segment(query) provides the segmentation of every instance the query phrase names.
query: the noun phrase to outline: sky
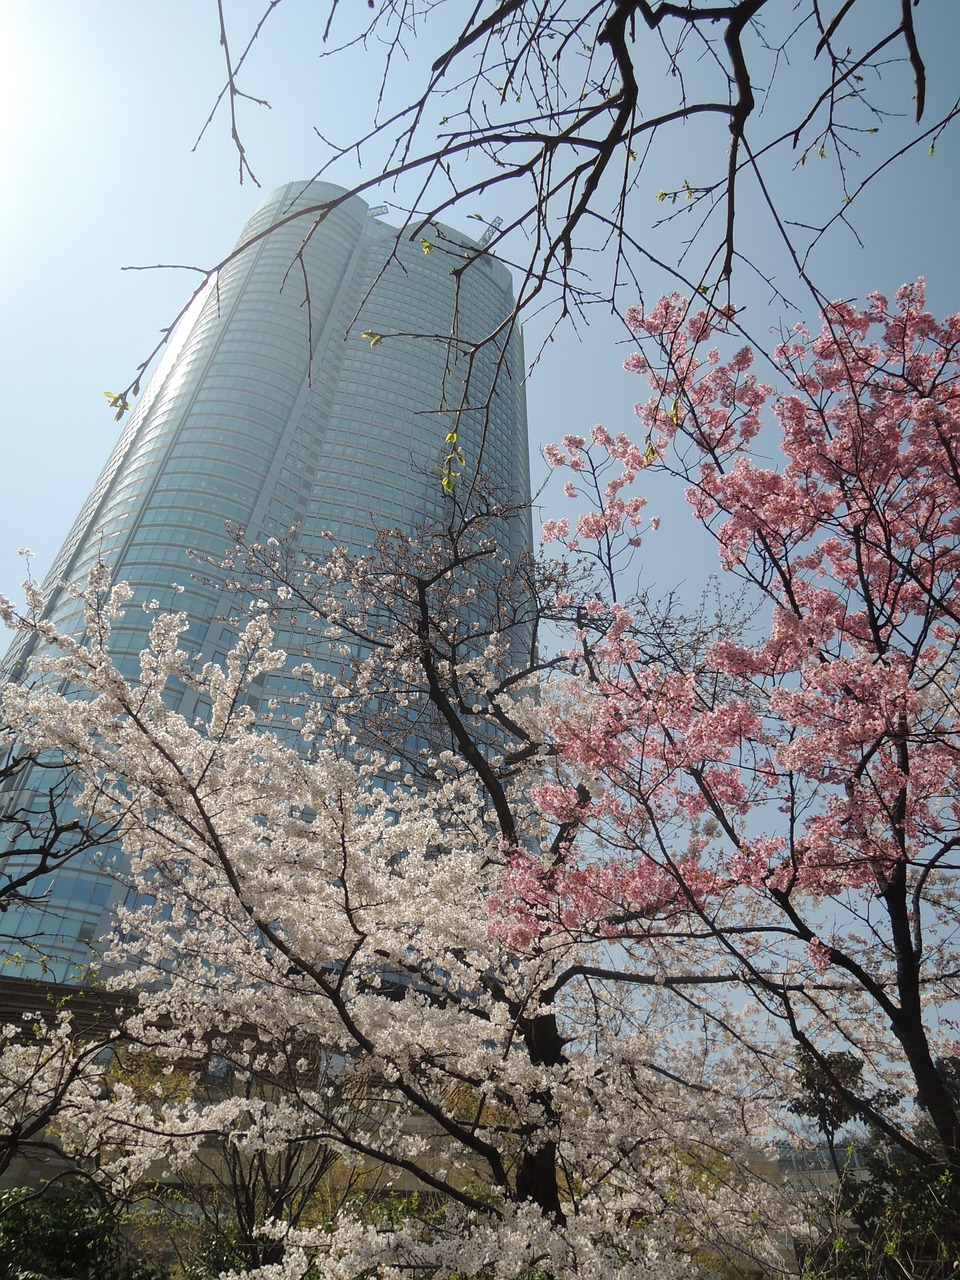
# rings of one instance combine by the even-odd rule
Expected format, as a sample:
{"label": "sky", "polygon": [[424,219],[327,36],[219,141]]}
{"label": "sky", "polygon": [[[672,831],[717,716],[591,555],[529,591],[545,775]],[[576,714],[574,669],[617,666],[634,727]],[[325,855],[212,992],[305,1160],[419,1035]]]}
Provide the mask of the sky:
{"label": "sky", "polygon": [[[114,443],[118,429],[101,392],[125,386],[194,286],[195,276],[185,270],[127,270],[161,262],[208,268],[228,251],[261,195],[248,177],[241,185],[226,113],[218,113],[195,147],[224,78],[215,0],[0,0],[0,431],[5,483],[0,515],[0,592],[16,597],[24,569],[17,548],[34,550],[33,574],[42,578]],[[361,51],[342,59],[320,59],[326,7],[315,0],[286,0],[276,5],[248,64],[248,89],[271,103],[270,109],[242,103],[241,126],[247,153],[263,191],[314,174],[322,155],[315,129],[345,141],[365,123],[373,60]],[[931,159],[924,147],[887,171],[852,214],[863,245],[842,228],[824,245],[815,262],[817,280],[831,297],[859,296],[926,275],[930,305],[938,313],[960,310],[957,213],[960,190],[960,138],[947,134]],[[528,403],[533,448],[601,421],[612,431],[630,430],[643,386],[620,368],[626,352],[620,323],[600,315],[588,328],[560,331],[529,378]],[[657,544],[648,539],[646,577],[665,589],[702,572],[702,556],[681,501],[660,491],[650,503],[664,519]],[[955,53],[960,47],[960,6],[953,0],[924,0],[917,12],[931,86],[930,117],[958,88]],[[664,150],[656,186],[682,181],[711,147],[722,157],[724,144],[689,127],[677,150]],[[738,301],[746,304],[754,333],[776,325],[781,317],[768,288],[745,278]],[[267,0],[224,0],[232,46],[241,49]],[[777,178],[785,209],[816,191],[815,165],[793,172],[791,161]],[[414,43],[395,80],[397,101],[414,86],[430,51]],[[766,244],[772,232],[749,197],[742,211],[744,244]],[[660,250],[679,254],[679,229],[661,232]],[[538,348],[544,325],[534,320],[527,327],[527,354]],[[636,197],[654,218],[656,192],[652,181]],[[548,494],[544,501],[554,515],[564,499]],[[904,122],[884,121],[885,137]],[[877,16],[889,0],[875,0]]]}

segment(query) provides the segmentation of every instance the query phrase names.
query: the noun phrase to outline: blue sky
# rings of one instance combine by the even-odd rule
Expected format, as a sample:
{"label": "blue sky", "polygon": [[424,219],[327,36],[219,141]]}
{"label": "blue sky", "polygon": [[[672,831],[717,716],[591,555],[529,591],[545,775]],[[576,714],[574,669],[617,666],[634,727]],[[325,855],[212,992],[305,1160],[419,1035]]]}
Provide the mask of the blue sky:
{"label": "blue sky", "polygon": [[[123,271],[123,267],[164,262],[209,266],[229,248],[259,197],[249,180],[240,186],[226,115],[216,117],[196,151],[192,149],[223,80],[214,0],[0,0],[0,380],[5,499],[0,510],[0,591],[14,595],[23,571],[16,548],[32,547],[36,574],[42,576],[111,448],[117,429],[100,392],[126,384],[193,286],[188,272]],[[313,174],[321,155],[313,126],[344,141],[364,124],[373,83],[371,57],[358,54],[342,61],[318,59],[326,7],[313,0],[286,0],[277,7],[249,64],[249,90],[271,101],[270,111],[247,105],[241,121],[250,161],[264,189]],[[841,228],[814,262],[817,280],[831,297],[859,295],[927,275],[931,307],[939,313],[960,309],[957,227],[960,145],[948,134],[931,160],[924,148],[885,175],[852,215],[865,247]],[[529,385],[531,435],[535,446],[602,421],[612,430],[630,429],[640,381],[620,371],[622,330],[601,317],[578,336],[566,330],[548,348]],[[925,0],[917,12],[931,79],[930,117],[957,87],[956,53],[960,46],[960,7],[951,0]],[[664,588],[701,570],[682,502],[658,493],[652,505],[665,517],[661,532],[648,548],[647,576]],[[711,149],[722,155],[723,141],[689,127],[659,159],[663,169],[637,195],[643,217],[656,215],[655,189],[683,179]],[[766,290],[744,279],[737,300],[746,302],[752,330],[759,333],[779,319]],[[241,48],[262,7],[261,0],[226,0],[234,47]],[[778,180],[786,208],[817,189],[815,164],[793,174],[787,164]],[[742,210],[744,245],[768,246],[770,228],[748,197]],[[412,46],[413,62],[401,65],[396,87],[398,101],[414,82],[429,49]],[[664,253],[677,243],[676,228],[659,238]],[[539,344],[536,321],[527,330],[528,353]],[[883,125],[888,134],[903,126],[894,119]],[[876,0],[876,13],[890,8],[889,0]]]}

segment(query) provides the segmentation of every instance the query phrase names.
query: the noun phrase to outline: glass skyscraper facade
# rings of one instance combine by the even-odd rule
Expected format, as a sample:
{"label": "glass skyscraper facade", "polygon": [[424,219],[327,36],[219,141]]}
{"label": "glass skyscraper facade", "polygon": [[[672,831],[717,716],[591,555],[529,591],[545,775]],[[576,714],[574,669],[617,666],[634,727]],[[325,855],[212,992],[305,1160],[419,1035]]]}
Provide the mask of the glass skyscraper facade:
{"label": "glass skyscraper facade", "polygon": [[[241,235],[238,248],[197,306],[186,333],[149,383],[45,580],[46,615],[62,633],[83,635],[83,612],[74,590],[100,561],[135,591],[131,605],[112,635],[115,658],[125,674],[135,675],[152,618],[138,606],[152,602],[190,617],[187,645],[201,661],[220,661],[230,647],[235,596],[221,576],[199,561],[218,561],[231,546],[226,525],[243,528],[250,542],[295,532],[298,544],[320,548],[328,534],[353,551],[366,551],[380,528],[415,529],[440,514],[445,499],[437,472],[446,431],[455,420],[468,455],[500,493],[520,502],[529,500],[529,467],[523,383],[524,366],[520,332],[483,344],[513,311],[512,281],[506,268],[462,234],[434,224],[411,242],[356,196],[341,202],[320,221],[304,210],[343,196],[338,187],[314,182],[286,184],[264,200]],[[48,977],[67,981],[90,962],[92,945],[108,928],[112,908],[126,891],[108,865],[113,851],[68,862],[38,889],[43,899],[5,912],[2,934],[31,941]],[[7,679],[28,670],[31,642],[20,640],[7,657]],[[516,556],[529,544],[529,525],[518,519],[507,555]],[[195,693],[183,687],[176,709],[191,717]],[[39,972],[22,947],[26,973]],[[42,777],[36,778],[36,803],[42,803]],[[456,330],[456,348],[441,339]],[[29,802],[30,784],[15,800]]]}

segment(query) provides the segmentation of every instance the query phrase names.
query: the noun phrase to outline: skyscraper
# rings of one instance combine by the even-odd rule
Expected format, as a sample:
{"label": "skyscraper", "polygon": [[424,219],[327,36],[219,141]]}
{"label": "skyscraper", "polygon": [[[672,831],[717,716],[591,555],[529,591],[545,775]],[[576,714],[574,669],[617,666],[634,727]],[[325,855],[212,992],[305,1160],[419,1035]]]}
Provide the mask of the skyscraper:
{"label": "skyscraper", "polygon": [[[201,661],[221,660],[231,643],[229,590],[215,573],[199,572],[187,552],[217,560],[229,545],[225,525],[241,526],[253,542],[291,531],[308,548],[327,531],[351,550],[364,551],[383,526],[411,530],[440,512],[444,498],[437,473],[447,429],[456,420],[461,440],[476,459],[493,484],[520,501],[530,496],[520,333],[484,344],[512,311],[512,283],[505,267],[453,229],[434,224],[411,242],[355,196],[338,205],[321,220],[297,212],[343,196],[339,187],[313,182],[288,184],[264,199],[237,243],[251,246],[233,256],[207,291],[174,355],[168,356],[152,379],[65,541],[45,583],[47,616],[63,633],[82,635],[83,615],[74,590],[100,561],[135,591],[131,606],[112,636],[115,659],[125,674],[135,675],[151,618],[137,606],[153,601],[189,616],[187,643]],[[94,857],[72,861],[49,879],[41,904],[7,910],[3,933],[33,940],[46,959],[46,974],[61,979],[89,961],[91,944],[103,933],[123,889]],[[7,674],[23,672],[31,654],[29,640],[10,651]],[[184,687],[177,710],[190,717],[196,695]],[[516,544],[504,554],[521,552],[529,535],[516,521]],[[456,331],[455,346],[441,340]]]}

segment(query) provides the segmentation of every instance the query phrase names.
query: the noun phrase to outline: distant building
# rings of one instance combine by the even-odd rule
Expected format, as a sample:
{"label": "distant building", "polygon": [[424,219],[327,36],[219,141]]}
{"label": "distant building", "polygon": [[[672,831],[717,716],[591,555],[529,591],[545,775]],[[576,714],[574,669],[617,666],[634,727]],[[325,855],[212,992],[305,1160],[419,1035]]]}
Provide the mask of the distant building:
{"label": "distant building", "polygon": [[[139,606],[152,601],[190,617],[186,642],[202,661],[221,661],[234,638],[227,619],[235,601],[221,576],[187,557],[187,552],[217,560],[229,545],[225,524],[242,526],[253,541],[296,530],[299,544],[320,549],[324,530],[353,551],[365,551],[383,526],[411,530],[440,513],[444,499],[437,470],[451,411],[460,407],[467,364],[443,343],[412,336],[451,333],[472,344],[492,334],[513,309],[509,271],[474,242],[447,227],[432,225],[411,243],[357,197],[342,202],[316,226],[314,215],[289,216],[344,194],[330,183],[289,183],[265,199],[244,230],[239,245],[275,227],[228,263],[205,295],[176,350],[156,372],[74,524],[46,580],[46,615],[63,633],[83,635],[83,612],[69,586],[82,585],[99,560],[135,590],[132,605],[112,636],[115,658],[125,674],[136,675],[151,619]],[[41,886],[42,904],[10,907],[0,921],[1,947],[11,938],[29,939],[45,958],[44,977],[68,982],[87,965],[125,890],[104,865],[116,853],[72,860]],[[485,431],[480,469],[500,491],[522,502],[530,497],[521,338],[518,331],[481,348],[469,367],[468,410],[459,420],[460,438],[475,465]],[[34,642],[16,643],[4,664],[7,679],[26,670]],[[190,717],[197,710],[195,693],[183,688],[175,709]],[[518,519],[511,556],[529,545],[529,525]],[[265,681],[263,699],[277,698],[282,676]],[[32,779],[37,804],[43,804],[43,776]],[[21,972],[39,976],[40,963],[27,962]],[[30,784],[16,799],[30,799]]]}

